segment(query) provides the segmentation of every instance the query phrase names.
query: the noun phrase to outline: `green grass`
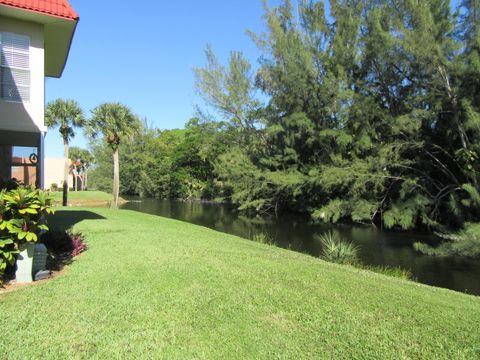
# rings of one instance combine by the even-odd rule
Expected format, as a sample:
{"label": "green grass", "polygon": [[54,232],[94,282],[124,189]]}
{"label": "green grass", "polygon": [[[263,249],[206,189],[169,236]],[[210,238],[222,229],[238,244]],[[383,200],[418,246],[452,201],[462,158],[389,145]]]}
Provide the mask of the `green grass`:
{"label": "green grass", "polygon": [[79,358],[120,359],[130,358],[199,359],[273,359],[277,358],[306,359],[320,358],[371,359],[455,359],[480,357],[480,298],[323,261],[309,256],[242,239],[186,223],[130,211],[102,209],[72,209],[58,211],[53,226],[72,226],[86,236],[89,249],[68,268],[65,274],[43,283],[0,295],[1,359],[72,359]]}
{"label": "green grass", "polygon": [[[90,191],[69,191],[68,196],[68,203],[74,205],[88,205],[96,203],[101,203],[110,202],[112,198],[111,194],[101,191],[88,190]],[[61,203],[63,195],[62,191],[58,191],[51,193],[55,203]]]}

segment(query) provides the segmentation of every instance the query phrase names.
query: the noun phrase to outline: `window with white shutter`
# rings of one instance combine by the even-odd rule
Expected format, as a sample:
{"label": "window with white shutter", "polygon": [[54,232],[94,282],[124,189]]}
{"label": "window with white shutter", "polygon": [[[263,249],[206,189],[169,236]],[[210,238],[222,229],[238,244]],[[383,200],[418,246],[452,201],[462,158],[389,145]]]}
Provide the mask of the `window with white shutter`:
{"label": "window with white shutter", "polygon": [[1,32],[0,37],[0,98],[9,101],[26,102],[30,101],[30,61],[29,56],[30,42],[30,38],[27,36],[6,32]]}

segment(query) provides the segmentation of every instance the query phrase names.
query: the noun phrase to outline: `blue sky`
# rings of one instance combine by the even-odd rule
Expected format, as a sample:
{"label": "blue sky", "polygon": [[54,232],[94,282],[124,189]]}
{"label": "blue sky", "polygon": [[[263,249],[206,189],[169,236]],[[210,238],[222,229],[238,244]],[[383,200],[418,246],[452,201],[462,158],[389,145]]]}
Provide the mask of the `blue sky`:
{"label": "blue sky", "polygon": [[[247,29],[256,32],[264,31],[262,0],[192,0],[172,1],[138,0],[134,2],[124,2],[116,0],[88,1],[82,0],[69,0],[79,14],[80,18],[67,65],[61,79],[46,79],[46,102],[59,98],[76,99],[89,117],[92,108],[105,101],[119,101],[131,107],[133,111],[157,128],[166,129],[182,127],[194,114],[194,105],[202,102],[194,91],[194,77],[192,69],[205,65],[204,49],[209,43],[224,64],[231,50],[241,50],[254,65],[260,54],[251,40],[246,34]],[[45,149],[47,157],[59,157],[63,155],[63,146],[58,131],[54,129],[48,132]],[[70,145],[86,147],[86,142],[80,130]],[[281,0],[268,0],[270,6],[277,5]],[[452,4],[457,5],[459,0],[454,0]]]}
{"label": "blue sky", "polygon": [[[261,0],[194,0],[172,1],[139,0],[135,2],[121,2],[117,0],[88,1],[80,0],[70,0],[71,4],[80,15],[80,19],[65,70],[61,79],[46,79],[46,102],[62,97],[76,99],[89,117],[90,110],[100,103],[108,101],[118,101],[128,105],[133,111],[156,127],[166,129],[182,127],[194,113],[194,105],[201,102],[195,93],[192,67],[202,67],[205,63],[204,49],[210,43],[222,62],[226,61],[231,50],[240,50],[254,63],[260,55],[254,44],[245,33],[247,29],[258,32],[263,29],[263,6]],[[55,128],[46,135],[46,157],[59,157],[63,155],[63,146],[58,132]],[[70,145],[87,147],[80,130]],[[278,1],[270,0],[268,4],[275,5]]]}

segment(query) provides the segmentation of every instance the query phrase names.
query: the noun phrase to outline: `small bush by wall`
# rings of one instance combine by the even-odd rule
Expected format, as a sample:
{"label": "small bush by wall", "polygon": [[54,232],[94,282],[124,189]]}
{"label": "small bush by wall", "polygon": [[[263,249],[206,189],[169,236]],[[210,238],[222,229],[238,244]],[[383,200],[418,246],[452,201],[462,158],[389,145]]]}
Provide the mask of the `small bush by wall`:
{"label": "small bush by wall", "polygon": [[18,183],[16,188],[0,190],[0,283],[5,273],[10,268],[14,266],[18,252],[22,244],[39,242],[40,238],[48,229],[45,218],[47,214],[53,213],[52,205],[52,200],[47,192],[24,186],[18,186]]}

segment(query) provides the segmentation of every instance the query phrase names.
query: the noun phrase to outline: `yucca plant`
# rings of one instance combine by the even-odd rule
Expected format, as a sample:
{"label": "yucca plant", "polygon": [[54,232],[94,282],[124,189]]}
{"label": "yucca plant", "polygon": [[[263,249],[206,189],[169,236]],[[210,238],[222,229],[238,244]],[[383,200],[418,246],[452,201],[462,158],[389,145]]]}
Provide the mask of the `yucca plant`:
{"label": "yucca plant", "polygon": [[358,263],[358,254],[359,248],[350,242],[344,240],[340,237],[338,233],[331,231],[328,232],[320,235],[319,234],[318,238],[322,245],[322,249],[320,257],[326,261],[333,262],[341,264],[350,264],[352,265]]}
{"label": "yucca plant", "polygon": [[259,243],[271,245],[274,244],[274,241],[267,233],[261,232],[253,235],[252,240]]}

